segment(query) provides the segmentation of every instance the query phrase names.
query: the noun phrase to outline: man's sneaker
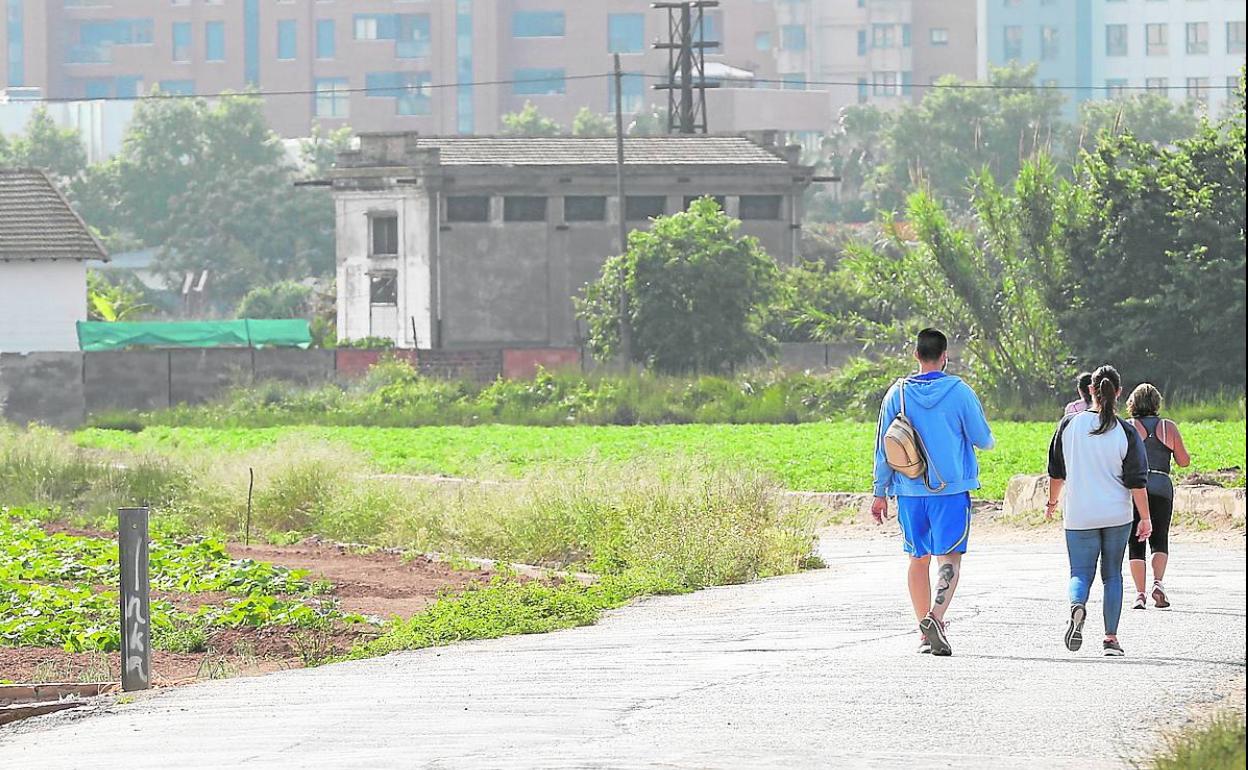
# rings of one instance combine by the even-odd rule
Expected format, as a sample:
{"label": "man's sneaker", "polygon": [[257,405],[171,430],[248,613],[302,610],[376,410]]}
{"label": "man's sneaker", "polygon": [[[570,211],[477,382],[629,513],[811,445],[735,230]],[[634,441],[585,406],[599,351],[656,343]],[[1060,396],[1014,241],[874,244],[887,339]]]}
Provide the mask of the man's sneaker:
{"label": "man's sneaker", "polygon": [[1147,603],[1147,595],[1141,592],[1137,596],[1132,608],[1136,610],[1142,610],[1146,609]]}
{"label": "man's sneaker", "polygon": [[1157,608],[1167,608],[1171,606],[1161,581],[1155,581],[1151,593],[1154,603]]}
{"label": "man's sneaker", "polygon": [[951,647],[946,636],[944,624],[929,613],[920,623],[920,629],[929,645],[933,656],[948,656],[952,654]]}
{"label": "man's sneaker", "polygon": [[1109,640],[1107,639],[1103,641],[1103,652],[1104,656],[1121,657],[1125,654],[1119,643],[1115,640]]}
{"label": "man's sneaker", "polygon": [[1074,604],[1071,608],[1071,615],[1069,624],[1065,636],[1065,644],[1068,650],[1072,651],[1077,651],[1081,648],[1083,640],[1082,633],[1082,629],[1086,616],[1086,607],[1082,604]]}

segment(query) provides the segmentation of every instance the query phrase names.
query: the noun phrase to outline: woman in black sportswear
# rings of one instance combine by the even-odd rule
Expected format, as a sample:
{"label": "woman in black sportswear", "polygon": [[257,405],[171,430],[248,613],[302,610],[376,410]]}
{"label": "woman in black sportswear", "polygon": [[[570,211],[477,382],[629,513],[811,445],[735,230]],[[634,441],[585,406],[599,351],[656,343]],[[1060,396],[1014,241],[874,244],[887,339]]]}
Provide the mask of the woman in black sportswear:
{"label": "woman in black sportswear", "polygon": [[[1160,417],[1163,398],[1157,388],[1144,382],[1135,388],[1128,400],[1127,409],[1133,425],[1144,442],[1149,469],[1147,488],[1153,531],[1147,540],[1147,546],[1152,552],[1152,567],[1154,582],[1150,593],[1155,607],[1168,608],[1170,603],[1162,582],[1168,563],[1168,537],[1173,511],[1174,486],[1170,476],[1172,459],[1181,467],[1187,467],[1191,461],[1178,427],[1171,421]],[[1130,569],[1137,593],[1132,609],[1145,609],[1147,605],[1146,583],[1147,579],[1146,542],[1137,539],[1134,524],[1129,546]],[[1137,512],[1135,523],[1140,520]]]}

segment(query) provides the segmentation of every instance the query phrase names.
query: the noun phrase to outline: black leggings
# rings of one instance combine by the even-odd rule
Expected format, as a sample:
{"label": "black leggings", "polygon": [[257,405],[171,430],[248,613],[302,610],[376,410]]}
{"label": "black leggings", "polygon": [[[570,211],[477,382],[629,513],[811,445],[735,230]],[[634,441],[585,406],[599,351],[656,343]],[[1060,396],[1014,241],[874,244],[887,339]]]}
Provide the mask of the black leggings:
{"label": "black leggings", "polygon": [[[1151,521],[1153,528],[1152,533],[1147,540],[1153,554],[1159,553],[1168,554],[1168,536],[1172,518],[1173,506],[1173,498],[1149,494],[1148,497]],[[1139,541],[1137,534],[1139,515],[1136,511],[1128,546],[1130,560],[1146,560],[1146,548],[1144,542]]]}

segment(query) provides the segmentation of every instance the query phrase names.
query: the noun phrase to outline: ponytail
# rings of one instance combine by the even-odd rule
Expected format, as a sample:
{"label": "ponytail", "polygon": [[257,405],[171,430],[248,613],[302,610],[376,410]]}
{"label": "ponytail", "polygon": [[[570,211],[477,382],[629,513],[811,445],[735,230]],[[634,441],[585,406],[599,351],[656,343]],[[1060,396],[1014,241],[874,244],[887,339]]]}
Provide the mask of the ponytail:
{"label": "ponytail", "polygon": [[1115,368],[1106,364],[1097,369],[1092,375],[1092,390],[1099,413],[1099,422],[1097,428],[1092,431],[1092,435],[1102,435],[1110,431],[1117,424],[1116,409],[1116,401],[1118,392],[1121,387],[1121,377]]}

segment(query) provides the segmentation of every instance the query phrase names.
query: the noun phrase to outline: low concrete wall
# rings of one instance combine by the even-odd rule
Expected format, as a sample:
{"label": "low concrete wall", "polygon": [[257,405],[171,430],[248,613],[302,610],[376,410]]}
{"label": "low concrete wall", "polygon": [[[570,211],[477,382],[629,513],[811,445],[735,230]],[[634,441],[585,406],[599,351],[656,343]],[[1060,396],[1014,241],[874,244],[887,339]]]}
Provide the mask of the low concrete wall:
{"label": "low concrete wall", "polygon": [[335,372],[336,376],[342,379],[352,379],[364,376],[370,368],[384,356],[389,356],[405,360],[415,366],[417,361],[416,350],[370,350],[342,348],[333,351]]}
{"label": "low concrete wall", "polygon": [[85,401],[85,409],[88,414],[114,410],[153,410],[170,407],[170,359],[168,351],[109,351],[85,353],[83,378]]}
{"label": "low concrete wall", "polygon": [[[1213,523],[1221,523],[1243,526],[1245,521],[1245,488],[1227,488],[1208,485],[1196,485],[1190,486],[1179,484],[1175,488],[1174,512]],[[1047,476],[1019,475],[1012,478],[1008,486],[1004,503],[1004,514],[1021,514],[1043,511],[1048,499],[1049,481]]]}
{"label": "low concrete wall", "polygon": [[493,382],[503,374],[503,350],[440,349],[417,351],[417,363],[420,373],[425,376],[443,379],[459,379],[483,383]]}
{"label": "low concrete wall", "polygon": [[39,352],[30,354],[0,353],[0,414],[7,420],[20,425],[39,422],[59,427],[76,427],[85,419],[85,401],[83,381],[83,354],[73,352]]}
{"label": "low concrete wall", "polygon": [[326,382],[335,376],[335,350],[305,350],[285,348],[254,349],[252,376],[255,380],[274,380],[302,385],[313,385]]}
{"label": "low concrete wall", "polygon": [[169,386],[171,403],[200,404],[211,400],[233,386],[248,384],[252,379],[252,349],[213,348],[207,349],[169,351],[170,369]]}

